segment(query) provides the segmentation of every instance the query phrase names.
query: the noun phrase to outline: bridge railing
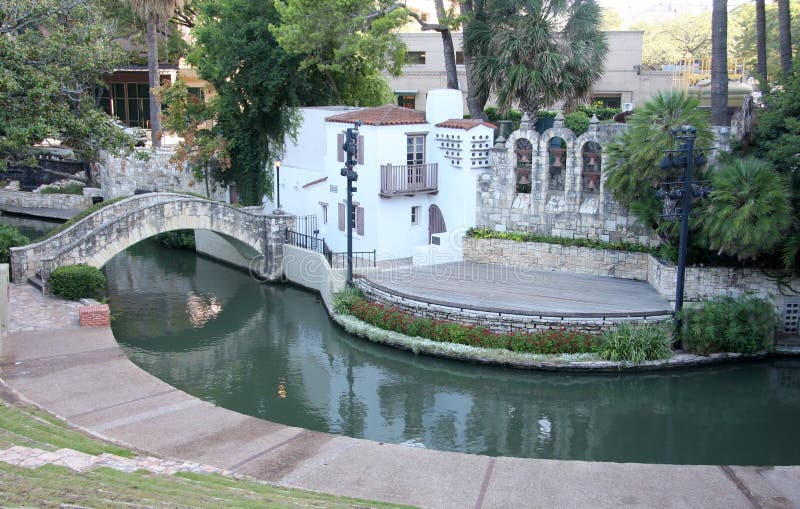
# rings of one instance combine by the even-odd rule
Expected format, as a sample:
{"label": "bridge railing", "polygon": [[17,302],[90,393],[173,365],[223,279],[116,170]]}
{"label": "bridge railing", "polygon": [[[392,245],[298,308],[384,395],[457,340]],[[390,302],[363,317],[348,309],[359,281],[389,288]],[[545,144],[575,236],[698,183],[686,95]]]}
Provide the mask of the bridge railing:
{"label": "bridge railing", "polygon": [[[347,252],[333,252],[326,243],[324,239],[299,233],[288,229],[285,229],[285,240],[287,244],[318,252],[323,254],[331,268],[340,269],[347,267]],[[376,267],[376,250],[371,251],[353,252],[353,268]]]}

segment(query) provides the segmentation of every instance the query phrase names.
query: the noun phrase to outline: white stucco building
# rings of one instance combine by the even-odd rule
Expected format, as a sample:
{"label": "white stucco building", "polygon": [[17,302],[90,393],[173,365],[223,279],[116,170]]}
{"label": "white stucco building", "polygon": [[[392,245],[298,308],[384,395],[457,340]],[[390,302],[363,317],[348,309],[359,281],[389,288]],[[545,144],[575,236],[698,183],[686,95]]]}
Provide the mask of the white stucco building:
{"label": "white stucco building", "polygon": [[300,216],[316,215],[319,234],[334,252],[346,252],[346,179],[340,175],[346,157],[342,147],[345,130],[360,120],[358,179],[353,199],[357,206],[353,251],[376,251],[378,260],[411,257],[416,246],[428,245],[432,234],[466,228],[474,224],[476,212],[475,194],[477,170],[489,168],[494,126],[475,120],[463,119],[461,93],[453,90],[430,90],[427,95],[426,112],[391,105],[373,108],[325,107],[302,108],[303,117],[296,141],[288,139],[280,170],[280,200],[283,211]]}

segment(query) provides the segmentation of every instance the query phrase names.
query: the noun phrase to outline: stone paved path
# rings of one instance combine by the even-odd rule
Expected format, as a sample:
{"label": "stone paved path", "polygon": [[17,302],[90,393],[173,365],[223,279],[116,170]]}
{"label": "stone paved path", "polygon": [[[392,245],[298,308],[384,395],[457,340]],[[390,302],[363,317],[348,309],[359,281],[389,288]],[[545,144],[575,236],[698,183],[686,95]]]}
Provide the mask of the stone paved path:
{"label": "stone paved path", "polygon": [[16,332],[79,327],[78,310],[80,303],[42,295],[41,291],[28,284],[10,284],[10,291],[11,298],[10,305],[9,334]]}

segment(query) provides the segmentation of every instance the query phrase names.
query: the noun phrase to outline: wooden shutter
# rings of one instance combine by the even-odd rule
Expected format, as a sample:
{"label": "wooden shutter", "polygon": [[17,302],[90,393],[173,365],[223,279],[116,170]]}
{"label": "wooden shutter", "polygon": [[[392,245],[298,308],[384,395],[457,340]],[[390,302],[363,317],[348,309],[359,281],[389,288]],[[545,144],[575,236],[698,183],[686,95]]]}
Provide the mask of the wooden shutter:
{"label": "wooden shutter", "polygon": [[364,207],[356,207],[356,233],[361,236],[365,235],[364,234]]}
{"label": "wooden shutter", "polygon": [[345,230],[346,218],[346,205],[343,203],[338,203],[338,228],[341,232]]}
{"label": "wooden shutter", "polygon": [[362,165],[364,164],[364,139],[363,135],[358,135],[357,146],[358,151],[357,158],[357,164]]}
{"label": "wooden shutter", "polygon": [[343,147],[345,139],[345,134],[340,132],[337,136],[337,159],[340,163],[345,161],[345,153]]}

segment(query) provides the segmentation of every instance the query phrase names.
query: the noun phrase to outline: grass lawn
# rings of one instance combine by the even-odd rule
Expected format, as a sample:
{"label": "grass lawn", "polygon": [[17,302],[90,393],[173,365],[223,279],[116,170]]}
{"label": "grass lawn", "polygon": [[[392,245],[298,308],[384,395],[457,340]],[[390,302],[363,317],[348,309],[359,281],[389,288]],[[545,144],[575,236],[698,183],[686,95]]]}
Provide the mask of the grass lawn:
{"label": "grass lawn", "polygon": [[[0,462],[0,506],[64,507],[249,507],[382,508],[399,506],[278,487],[271,484],[213,475],[186,473],[163,475],[142,471],[127,473],[104,467],[81,473],[59,466],[49,465],[33,469],[22,468]],[[125,457],[136,456],[133,451],[101,442],[70,428],[63,422],[46,413],[20,405],[11,405],[0,402],[0,450],[17,445],[52,451],[67,448],[93,455],[107,453]]]}

